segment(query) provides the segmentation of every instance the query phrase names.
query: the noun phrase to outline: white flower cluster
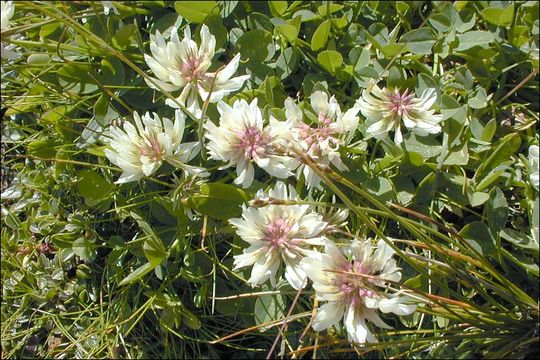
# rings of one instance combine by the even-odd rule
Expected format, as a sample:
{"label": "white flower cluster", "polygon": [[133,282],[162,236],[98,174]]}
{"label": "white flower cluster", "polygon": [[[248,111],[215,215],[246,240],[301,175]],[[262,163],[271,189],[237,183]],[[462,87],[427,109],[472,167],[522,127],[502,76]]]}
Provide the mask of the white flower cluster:
{"label": "white flower cluster", "polygon": [[[250,245],[241,254],[234,256],[235,269],[252,266],[251,277],[247,280],[253,287],[269,280],[274,287],[282,263],[285,267],[285,279],[295,289],[304,288],[307,284],[307,277],[311,279],[318,300],[328,302],[321,306],[313,323],[314,330],[320,331],[337,324],[343,319],[350,341],[361,343],[377,341],[365,323],[366,319],[382,328],[391,328],[378,317],[376,310],[386,313],[392,312],[397,315],[407,315],[416,311],[416,305],[408,304],[409,298],[388,291],[388,282],[397,282],[402,278],[393,256],[394,250],[383,241],[379,241],[374,252],[370,240],[362,242],[354,241],[347,249],[351,256],[350,261],[326,235],[330,228],[322,216],[313,211],[310,205],[294,204],[298,199],[295,190],[278,181],[273,189],[266,194],[260,191],[256,194],[258,199],[275,199],[294,202],[292,204],[276,205],[272,204],[259,208],[243,206],[242,218],[229,219],[230,224],[236,227],[238,235]],[[317,246],[325,246],[325,253],[316,252]]]}
{"label": "white flower cluster", "polygon": [[202,171],[198,168],[186,165],[199,151],[199,143],[195,142],[181,143],[185,127],[185,115],[177,109],[174,122],[166,118],[160,119],[158,115],[154,113],[152,118],[148,112],[141,118],[136,111],[133,115],[136,126],[124,121],[123,128],[113,127],[110,130],[109,148],[105,149],[105,154],[112,162],[124,171],[116,183],[122,183],[139,180],[143,175],[150,176],[161,166],[164,160],[172,165],[182,168],[187,171],[197,173]]}
{"label": "white flower cluster", "polygon": [[[437,98],[432,88],[417,99],[411,94],[390,93],[387,89],[381,90],[375,85],[373,92],[377,99],[365,92],[352,108],[343,113],[334,96],[329,97],[323,91],[315,91],[310,97],[311,110],[305,111],[290,98],[285,99],[285,121],[280,121],[271,116],[266,122],[255,98],[250,104],[244,100],[236,100],[231,106],[222,100],[227,95],[241,88],[248,76],[233,77],[239,65],[240,54],[235,55],[230,63],[214,72],[210,72],[216,41],[206,25],[201,25],[199,46],[192,40],[189,26],[185,26],[183,39],[179,40],[177,28],[173,28],[170,41],[166,41],[159,31],[151,35],[150,48],[152,56],[144,55],[145,61],[157,78],[145,79],[150,87],[167,92],[181,91],[174,101],[167,99],[166,104],[174,108],[184,107],[199,120],[204,122],[206,145],[211,159],[227,162],[222,168],[235,166],[237,175],[234,182],[247,189],[256,177],[254,163],[273,177],[284,179],[294,175],[299,179],[303,177],[307,188],[320,187],[320,178],[312,168],[299,160],[298,152],[308,156],[319,165],[327,166],[331,165],[342,171],[348,170],[341,159],[342,147],[349,145],[358,127],[360,111],[371,121],[376,121],[367,131],[379,139],[390,130],[395,129],[396,144],[401,142],[400,122],[402,118],[407,127],[420,134],[435,133],[442,129],[437,124],[441,119],[440,115],[434,115],[430,109]],[[194,169],[184,163],[194,157],[200,149],[193,144],[180,144],[182,133],[169,130],[169,120],[164,119],[162,125],[155,114],[153,124],[145,119],[144,126],[137,124],[138,134],[132,124],[124,125],[124,131],[112,128],[108,133],[109,143],[113,149],[106,152],[109,159],[124,171],[118,182],[134,181],[154,173],[164,160],[184,170]],[[220,116],[218,124],[209,119],[200,119],[202,112],[201,102],[216,103]]]}
{"label": "white flower cluster", "polygon": [[[183,142],[186,116],[180,109],[176,109],[174,121],[155,114],[133,115],[135,123],[126,122],[120,127],[112,127],[108,133],[106,157],[124,171],[116,183],[135,181],[153,174],[166,162],[191,174],[202,175],[203,169],[186,164],[200,152],[200,144],[205,146],[210,159],[226,163],[221,168],[236,167],[235,183],[247,189],[255,179],[255,165],[273,177],[283,179],[293,176],[303,180],[308,189],[320,187],[321,179],[311,167],[299,160],[307,156],[318,164],[348,170],[341,158],[344,148],[350,145],[358,127],[360,111],[372,123],[367,132],[380,139],[390,130],[394,130],[396,143],[401,142],[400,123],[420,134],[440,132],[440,117],[430,109],[436,99],[435,90],[426,91],[418,100],[408,93],[391,92],[374,87],[373,96],[365,92],[352,108],[342,111],[335,97],[320,91],[313,92],[303,107],[287,97],[284,104],[285,120],[281,121],[270,115],[266,119],[255,98],[250,103],[240,98],[231,105],[222,100],[225,96],[241,88],[248,76],[233,77],[240,63],[238,54],[223,68],[210,73],[215,49],[215,39],[206,26],[202,24],[200,47],[192,40],[189,26],[184,27],[184,38],[180,40],[175,28],[168,43],[159,32],[151,36],[151,56],[145,55],[147,64],[156,77],[148,81],[148,85],[161,91],[181,91],[174,101],[167,99],[166,104],[174,108],[185,107],[200,121],[206,142]],[[239,236],[250,245],[234,258],[235,270],[252,267],[248,283],[255,287],[269,280],[273,287],[283,272],[286,281],[295,289],[303,289],[312,280],[317,300],[327,302],[321,306],[313,325],[317,332],[343,321],[351,341],[358,343],[377,341],[366,324],[365,319],[380,327],[388,328],[376,311],[405,315],[415,311],[416,306],[408,304],[409,298],[390,289],[389,285],[401,279],[392,248],[382,240],[373,251],[370,240],[362,242],[354,241],[343,253],[328,236],[345,223],[346,210],[322,216],[310,205],[301,203],[294,188],[279,181],[266,193],[261,190],[255,196],[267,206],[259,207],[243,205],[242,217],[228,220]],[[219,120],[202,119],[202,102],[218,103]]]}
{"label": "white flower cluster", "polygon": [[[183,89],[176,100],[199,118],[201,114],[200,97],[202,101],[216,102],[220,100],[226,95],[240,89],[249,76],[232,77],[239,66],[240,54],[236,55],[229,64],[219,71],[209,72],[214,57],[216,40],[206,25],[202,25],[200,32],[201,42],[200,48],[191,38],[191,32],[189,26],[184,27],[184,38],[181,42],[178,37],[177,29],[173,28],[170,42],[166,42],[158,30],[155,35],[151,35],[150,49],[153,56],[145,55],[145,61],[157,77],[146,83],[151,87],[157,89],[156,84],[164,91],[172,91]],[[176,102],[167,99],[165,104],[178,109]]]}
{"label": "white flower cluster", "polygon": [[423,91],[420,98],[416,98],[413,94],[406,91],[401,94],[397,88],[393,92],[386,88],[381,90],[377,85],[373,85],[371,92],[363,89],[362,96],[358,102],[360,106],[362,114],[372,123],[367,130],[368,134],[378,139],[384,138],[389,131],[394,131],[394,141],[397,145],[403,142],[403,138],[401,130],[401,121],[403,120],[404,125],[415,133],[422,136],[439,133],[441,129],[440,123],[442,119],[442,115],[438,114],[434,114],[434,110],[431,109],[437,98],[435,89],[429,88]]}

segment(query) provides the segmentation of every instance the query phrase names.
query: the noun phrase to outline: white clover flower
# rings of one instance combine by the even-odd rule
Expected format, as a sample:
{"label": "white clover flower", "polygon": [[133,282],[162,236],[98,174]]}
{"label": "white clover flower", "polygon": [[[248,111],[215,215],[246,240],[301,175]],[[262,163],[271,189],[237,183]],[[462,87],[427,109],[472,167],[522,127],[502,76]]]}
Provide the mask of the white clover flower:
{"label": "white clover flower", "polygon": [[[10,19],[14,16],[15,6],[12,1],[0,1],[0,17],[1,15],[0,29],[2,32],[10,28]],[[12,44],[5,44],[4,42],[0,42],[0,58],[8,60],[13,60],[19,58],[20,54],[12,50],[17,47]]]}
{"label": "white clover flower", "polygon": [[104,14],[107,15],[109,14],[111,9],[113,10],[113,11],[116,15],[120,15],[119,11],[118,10],[115,6],[112,1],[101,1],[102,7],[103,5]]}
{"label": "white clover flower", "polygon": [[[285,278],[293,288],[298,289],[303,288],[307,282],[306,274],[299,265],[303,257],[315,252],[309,248],[315,245],[323,245],[326,240],[322,233],[328,223],[322,221],[322,216],[311,211],[309,205],[270,205],[260,208],[243,206],[242,219],[238,218],[230,219],[229,223],[237,227],[237,233],[242,239],[250,244],[248,248],[243,250],[243,254],[234,256],[235,269],[254,265],[248,281],[253,287],[270,279],[272,286],[276,286],[276,276],[282,262],[285,263]],[[256,194],[259,199],[269,197],[286,200],[296,199],[296,192],[292,186],[287,187],[284,183],[278,181],[273,189],[266,194],[260,191]]]}
{"label": "white clover flower", "polygon": [[158,115],[154,113],[152,118],[148,112],[141,118],[136,111],[133,115],[136,126],[127,121],[123,123],[123,127],[111,127],[105,140],[111,148],[105,149],[105,153],[109,160],[124,171],[115,183],[124,183],[138,180],[144,176],[150,176],[166,161],[177,168],[181,168],[191,173],[200,174],[202,169],[185,164],[199,153],[200,147],[198,142],[181,143],[185,126],[185,115],[177,109],[174,122],[166,118],[160,119]]}
{"label": "white clover flower", "polygon": [[540,176],[539,175],[539,166],[540,162],[539,157],[539,146],[535,145],[531,145],[529,148],[528,160],[531,168],[530,177],[531,182],[534,188],[539,189]]}
{"label": "white clover flower", "polygon": [[10,22],[11,17],[14,15],[14,9],[15,7],[12,1],[1,1],[0,4],[0,21],[1,19],[0,26],[1,30],[5,30],[5,29],[9,28]]}
{"label": "white clover flower", "polygon": [[407,90],[401,94],[398,89],[393,92],[386,88],[382,90],[375,84],[371,91],[363,90],[362,96],[357,102],[360,107],[361,112],[368,120],[374,122],[367,128],[367,133],[378,139],[383,139],[389,131],[395,131],[394,136],[394,142],[399,145],[403,140],[401,129],[401,119],[405,126],[420,136],[439,133],[441,129],[440,123],[442,119],[442,115],[438,114],[434,114],[435,111],[431,109],[437,98],[435,89],[431,88],[425,89],[421,94],[420,98],[416,98],[413,93],[409,94]]}
{"label": "white clover flower", "polygon": [[269,126],[264,125],[261,111],[257,105],[257,99],[254,99],[249,105],[244,99],[235,101],[232,108],[224,102],[218,102],[218,110],[220,114],[219,127],[209,121],[204,125],[207,130],[206,138],[210,140],[207,146],[210,158],[229,162],[224,168],[236,165],[237,177],[234,182],[241,185],[245,188],[250,186],[254,178],[254,169],[252,161],[271,175],[280,178],[286,178],[294,174],[290,171],[296,166],[296,160],[280,155],[275,155],[274,146],[280,144],[290,133],[291,122],[281,122],[270,116]]}
{"label": "white clover flower", "polygon": [[[184,27],[184,39],[180,42],[176,28],[172,29],[171,41],[166,42],[158,30],[155,35],[151,35],[150,49],[153,56],[144,55],[145,61],[158,79],[152,79],[166,91],[173,91],[182,89],[177,101],[188,108],[195,116],[200,117],[201,111],[198,96],[205,102],[212,88],[209,102],[218,102],[226,95],[241,88],[243,84],[249,77],[248,75],[231,78],[238,68],[240,54],[236,55],[227,66],[217,72],[208,72],[214,56],[216,39],[209,31],[207,26],[203,24],[200,31],[201,41],[200,47],[192,40],[189,26]],[[165,103],[174,108],[179,106],[168,98]],[[149,86],[156,89],[152,83],[146,80]]]}
{"label": "white clover flower", "polygon": [[[392,257],[395,251],[382,240],[378,241],[377,248],[374,252],[369,240],[361,243],[355,240],[348,251],[352,256],[352,262],[347,259],[334,243],[328,241],[325,247],[325,253],[304,258],[301,263],[303,270],[313,282],[314,287],[318,301],[328,301],[319,308],[312,327],[316,331],[321,331],[339,323],[343,318],[349,341],[357,343],[378,342],[365,323],[366,319],[382,328],[391,328],[377,315],[377,309],[385,313],[391,312],[397,315],[408,315],[416,311],[416,305],[405,304],[410,298],[385,292],[386,284],[385,280],[396,281],[401,280],[401,274],[396,266],[396,262]],[[360,275],[367,275],[372,277],[364,277]]]}
{"label": "white clover flower", "polygon": [[[318,118],[318,123],[314,126],[310,126],[303,121],[303,113],[299,106],[294,103],[290,97],[285,100],[285,111],[287,119],[293,120],[294,126],[292,134],[294,143],[298,144],[304,152],[317,161],[317,163],[327,165],[331,164],[340,170],[348,170],[346,166],[342,163],[339,151],[340,146],[347,145],[353,137],[357,127],[359,119],[357,116],[359,109],[357,105],[343,113],[334,96],[329,99],[326,93],[319,91],[315,91],[310,98],[311,106],[315,112]],[[302,163],[297,170],[297,178],[303,173],[308,188],[315,187],[320,184],[320,177],[308,166]]]}

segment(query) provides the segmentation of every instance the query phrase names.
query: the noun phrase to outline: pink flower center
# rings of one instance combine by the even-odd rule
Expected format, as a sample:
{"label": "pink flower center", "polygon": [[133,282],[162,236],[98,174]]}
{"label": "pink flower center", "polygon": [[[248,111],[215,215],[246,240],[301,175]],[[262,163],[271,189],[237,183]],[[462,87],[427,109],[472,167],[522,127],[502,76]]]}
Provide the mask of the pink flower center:
{"label": "pink flower center", "polygon": [[192,54],[186,62],[181,63],[180,70],[183,76],[187,82],[197,81],[201,77],[201,72],[199,68],[201,61],[197,56]]}
{"label": "pink flower center", "polygon": [[289,242],[289,235],[291,230],[291,226],[286,219],[279,218],[271,221],[266,227],[265,232],[265,236],[264,240],[266,240],[269,247],[275,249],[279,249],[283,248],[287,246]]}
{"label": "pink flower center", "polygon": [[394,114],[396,116],[401,117],[405,112],[409,111],[412,107],[411,101],[415,94],[409,94],[407,89],[402,95],[397,88],[393,94],[389,95],[390,105],[390,109]]}
{"label": "pink flower center", "polygon": [[140,149],[141,155],[149,158],[153,162],[160,161],[163,155],[163,151],[159,142],[156,135],[154,133]]}
{"label": "pink flower center", "polygon": [[[372,298],[375,294],[365,283],[370,283],[369,279],[363,277],[350,274],[340,274],[337,279],[337,287],[339,288],[347,302],[348,302],[353,306],[363,304],[362,299],[366,297]],[[371,273],[371,269],[367,266],[358,261],[354,261],[353,264],[347,264],[343,270],[344,272],[368,275]]]}
{"label": "pink flower center", "polygon": [[249,127],[237,133],[239,139],[239,143],[237,145],[237,149],[244,154],[244,159],[250,160],[254,158],[263,156],[268,149],[270,140],[269,136],[265,134],[255,127]]}
{"label": "pink flower center", "polygon": [[325,114],[320,112],[319,117],[319,124],[317,128],[311,128],[308,124],[302,123],[299,124],[299,133],[301,138],[305,141],[308,146],[308,151],[317,153],[321,151],[320,143],[326,140],[333,143],[334,145],[338,145],[338,140],[334,137],[335,133],[335,129],[333,129],[329,126],[333,123],[332,119]]}

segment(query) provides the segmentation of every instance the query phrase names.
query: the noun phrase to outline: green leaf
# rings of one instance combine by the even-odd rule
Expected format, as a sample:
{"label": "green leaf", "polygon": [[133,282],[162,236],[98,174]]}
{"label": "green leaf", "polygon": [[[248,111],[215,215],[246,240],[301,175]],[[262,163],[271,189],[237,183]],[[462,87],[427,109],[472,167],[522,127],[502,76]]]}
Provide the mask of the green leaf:
{"label": "green leaf", "polygon": [[491,190],[489,200],[487,204],[486,211],[487,218],[489,227],[494,235],[498,234],[500,230],[504,227],[508,218],[508,204],[503,193],[498,187]]}
{"label": "green leaf", "polygon": [[[429,204],[432,200],[434,192],[436,191],[435,174],[434,172],[431,172],[427,175],[426,175],[418,185],[416,192],[414,196],[415,202],[418,204]],[[415,153],[410,153],[413,154]]]}
{"label": "green leaf", "polygon": [[484,79],[490,79],[491,77],[491,73],[488,66],[486,64],[481,58],[472,58],[467,61],[467,66],[471,73],[477,80]]}
{"label": "green leaf", "polygon": [[511,44],[517,47],[520,47],[526,43],[529,39],[529,31],[527,26],[519,25],[517,26],[512,26],[508,32],[508,38]]}
{"label": "green leaf", "polygon": [[222,4],[223,8],[221,12],[221,16],[224,18],[228,17],[233,12],[237,5],[238,5],[239,1],[233,0],[229,0],[227,1],[222,1]]}
{"label": "green leaf", "polygon": [[384,177],[380,176],[375,178],[369,178],[365,181],[363,185],[369,192],[378,197],[382,201],[388,201],[392,200],[393,196],[393,189],[391,183]]}
{"label": "green leaf", "polygon": [[270,53],[269,47],[272,43],[272,36],[270,32],[263,30],[259,29],[255,29],[245,33],[238,39],[237,44],[243,61],[248,59],[252,62],[262,62],[266,60]]}
{"label": "green leaf", "polygon": [[446,15],[442,14],[434,14],[429,17],[429,22],[433,27],[434,28],[441,33],[445,33],[446,32],[450,29],[451,25],[451,21],[450,20]]}
{"label": "green leaf", "polygon": [[117,285],[122,286],[136,281],[144,276],[155,268],[155,266],[150,263],[146,263],[132,272]]}
{"label": "green leaf", "polygon": [[174,27],[178,29],[183,21],[182,17],[177,14],[179,13],[173,12],[169,12],[158,18],[156,17],[150,29],[150,33],[154,33],[159,30],[163,34],[167,34]]}
{"label": "green leaf", "polygon": [[[476,23],[476,14],[474,10],[468,9],[464,9],[459,11],[458,15],[455,19],[455,23],[456,31],[460,33],[464,33],[474,27]],[[460,4],[466,4],[465,2]]]}
{"label": "green leaf", "polygon": [[232,185],[221,183],[210,183],[201,185],[200,193],[193,196],[186,200],[186,205],[204,215],[207,215],[214,218],[225,220],[241,214],[241,204],[249,200],[248,195],[242,190]]}
{"label": "green leaf", "polygon": [[59,106],[47,111],[41,116],[40,121],[41,122],[49,124],[56,124],[56,122],[63,118],[68,111],[68,107],[65,105],[61,105]]}
{"label": "green leaf", "polygon": [[530,220],[529,220],[531,224],[531,230],[532,240],[535,242],[536,246],[536,250],[538,254],[539,243],[540,241],[540,200],[537,196],[532,207],[533,207]]}
{"label": "green leaf", "polygon": [[491,142],[492,139],[497,127],[497,120],[494,118],[489,121],[484,128],[480,140],[487,142]]}
{"label": "green leaf", "polygon": [[355,72],[357,72],[361,69],[369,65],[370,61],[371,54],[369,48],[356,46],[349,53],[349,60],[353,67]]}
{"label": "green leaf", "polygon": [[311,48],[313,51],[317,51],[325,47],[329,37],[330,33],[331,24],[330,20],[326,20],[320,24],[314,33],[311,42]]}
{"label": "green leaf", "polygon": [[248,18],[248,22],[249,21],[251,25],[250,27],[253,29],[258,29],[265,30],[270,32],[273,31],[273,25],[270,20],[266,15],[256,12],[252,12]]}
{"label": "green leaf", "polygon": [[445,165],[467,165],[467,164],[469,160],[469,151],[468,147],[466,143],[464,143],[457,149],[452,149],[452,151],[448,154],[443,163]]}
{"label": "green leaf", "polygon": [[205,23],[208,27],[211,34],[215,36],[216,42],[216,50],[222,48],[226,44],[228,33],[227,28],[223,25],[223,21],[221,17],[216,15],[211,15],[206,19]]}
{"label": "green leaf", "polygon": [[56,156],[57,150],[55,147],[59,145],[58,143],[51,139],[45,140],[35,140],[29,143],[27,147],[29,153],[37,157],[44,158],[53,158]]}
{"label": "green leaf", "polygon": [[488,228],[484,223],[476,221],[469,224],[464,227],[459,233],[472,247],[482,255],[486,256],[495,254],[496,248],[495,242]]}
{"label": "green leaf", "polygon": [[399,68],[395,66],[393,66],[389,69],[388,73],[387,82],[387,86],[391,88],[398,88],[401,83],[403,79],[403,78],[402,74]]}
{"label": "green leaf", "polygon": [[326,70],[331,74],[335,75],[337,69],[342,65],[343,61],[343,57],[339,52],[332,50],[327,50],[318,54],[317,59],[318,63]]}
{"label": "green leaf", "polygon": [[272,294],[270,295],[264,295],[258,296],[255,302],[255,306],[253,311],[256,324],[263,324],[275,320],[280,319],[284,316],[285,304],[282,294]]}
{"label": "green leaf", "polygon": [[485,31],[470,31],[463,34],[458,35],[459,44],[455,51],[461,51],[466,50],[478,45],[486,45],[494,41],[494,36],[491,32]]}
{"label": "green leaf", "polygon": [[161,240],[154,232],[150,226],[141,216],[134,212],[130,212],[130,214],[137,222],[140,228],[142,229],[145,236],[145,240],[143,246],[143,250],[145,255],[149,261],[149,263],[155,267],[161,263],[166,257],[167,253]]}
{"label": "green leaf", "polygon": [[511,26],[513,21],[514,15],[514,3],[510,3],[512,5],[502,8],[489,7],[482,10],[481,14],[483,18],[487,21],[491,23],[499,26],[506,27]]}
{"label": "green leaf", "polygon": [[286,11],[288,7],[287,1],[269,1],[268,3],[270,10],[271,14],[275,17],[281,17]]}
{"label": "green leaf", "polygon": [[406,44],[407,48],[414,54],[431,54],[431,49],[436,42],[436,39],[432,31],[428,27],[423,27],[409,31],[400,38],[400,43]]}
{"label": "green leaf", "polygon": [[40,26],[39,35],[40,40],[48,39],[51,40],[58,40],[62,32],[61,29],[61,23],[57,22],[46,24]]}
{"label": "green leaf", "polygon": [[92,203],[98,202],[102,200],[108,196],[114,189],[114,185],[108,182],[100,175],[97,172],[89,170],[81,170],[78,174],[77,188],[80,194],[88,201]]}
{"label": "green leaf", "polygon": [[293,17],[300,16],[301,20],[301,22],[311,21],[318,20],[321,18],[320,16],[316,14],[311,11],[304,9],[300,9],[302,10],[299,10],[293,14]]}
{"label": "green leaf", "polygon": [[275,105],[274,96],[272,88],[272,85],[268,77],[267,77],[264,82],[265,95],[267,104],[272,107],[276,106]]}
{"label": "green leaf", "polygon": [[497,142],[493,147],[494,150],[490,153],[488,158],[483,162],[477,170],[474,176],[475,180],[483,177],[485,173],[498,166],[504,162],[509,160],[511,156],[518,150],[521,143],[521,139],[518,133],[513,133],[507,135],[502,139]]}
{"label": "green leaf", "polygon": [[491,97],[491,95],[487,96],[486,90],[482,87],[479,86],[476,92],[474,97],[470,98],[469,98],[467,102],[470,107],[474,109],[480,109],[486,107],[488,101]]}
{"label": "green leaf", "polygon": [[466,112],[462,105],[457,102],[454,98],[447,94],[443,94],[441,98],[441,113],[443,116],[443,120],[447,119],[452,118],[459,120],[460,124],[464,123],[466,116]]}
{"label": "green leaf", "polygon": [[424,73],[419,73],[416,79],[416,83],[415,90],[416,94],[421,95],[424,91],[425,90],[429,88],[435,89],[438,97],[440,98],[440,96],[437,83],[433,78],[432,76]]}
{"label": "green leaf", "polygon": [[293,43],[296,38],[297,38],[298,34],[298,30],[295,26],[288,24],[277,25],[276,29],[289,43]]}
{"label": "green leaf", "polygon": [[201,323],[197,316],[190,311],[184,306],[182,306],[182,322],[187,325],[190,329],[197,330],[201,328]]}
{"label": "green leaf", "polygon": [[406,150],[409,151],[415,152],[421,155],[426,159],[439,155],[441,151],[441,144],[436,140],[432,137],[428,136],[425,137],[416,135],[414,133],[410,133],[404,136],[404,145]]}
{"label": "green leaf", "polygon": [[99,88],[95,80],[89,75],[92,71],[92,68],[88,65],[72,63],[61,66],[57,74],[59,83],[65,91],[84,94],[94,92]]}
{"label": "green leaf", "polygon": [[119,29],[117,33],[113,36],[112,41],[113,46],[120,50],[124,50],[130,46],[135,40],[136,35],[135,35],[138,31],[138,27],[133,24],[128,24]]}
{"label": "green leaf", "polygon": [[38,65],[45,64],[49,63],[50,59],[50,55],[45,53],[35,53],[37,54],[32,54],[28,56],[27,63],[33,65]]}
{"label": "green leaf", "polygon": [[349,22],[347,14],[346,14],[339,18],[333,18],[331,19],[332,25],[335,28],[339,30],[341,30],[345,28],[348,24]]}
{"label": "green leaf", "polygon": [[94,245],[88,238],[80,237],[73,242],[72,248],[74,253],[82,259],[87,261],[91,261],[95,258],[96,254],[96,250],[94,249]]}
{"label": "green leaf", "polygon": [[121,61],[120,61],[115,57],[107,57],[101,61],[101,68],[102,74],[100,81],[103,85],[110,85],[114,86],[123,84],[125,77],[125,72]]}
{"label": "green leaf", "polygon": [[522,233],[517,231],[510,228],[506,228],[501,230],[500,234],[501,238],[509,242],[514,246],[532,253],[538,255],[539,251],[538,243],[535,243],[532,237],[527,234]]}
{"label": "green leaf", "polygon": [[209,15],[219,15],[220,10],[216,1],[176,1],[174,5],[175,9],[177,13],[190,22],[195,23],[200,23],[204,21]]}
{"label": "green leaf", "polygon": [[511,253],[505,249],[501,249],[502,254],[512,261],[518,266],[524,269],[529,272],[534,276],[538,277],[540,273],[539,267],[535,260],[530,258],[529,256],[525,256],[521,254],[517,253]]}
{"label": "green leaf", "polygon": [[343,7],[344,6],[339,4],[326,2],[324,4],[319,6],[318,9],[318,14],[322,17],[326,17],[328,13],[328,10],[327,12],[328,9],[330,14],[331,14],[342,9]]}
{"label": "green leaf", "polygon": [[393,183],[397,194],[397,199],[402,205],[407,206],[413,198],[415,193],[416,188],[410,177],[402,174],[398,174],[391,179]]}
{"label": "green leaf", "polygon": [[487,188],[493,183],[498,180],[498,179],[501,175],[505,173],[505,172],[508,167],[503,165],[497,167],[489,172],[483,179],[479,181],[478,185],[475,187],[476,191],[482,191]]}

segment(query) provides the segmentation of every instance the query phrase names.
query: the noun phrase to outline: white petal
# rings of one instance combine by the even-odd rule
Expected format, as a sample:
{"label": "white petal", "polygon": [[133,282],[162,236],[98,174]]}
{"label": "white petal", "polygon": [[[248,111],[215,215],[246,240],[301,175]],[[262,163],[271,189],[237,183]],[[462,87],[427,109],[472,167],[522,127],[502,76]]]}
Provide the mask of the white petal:
{"label": "white petal", "polygon": [[[237,53],[234,58],[230,61],[228,65],[220,71],[218,72],[216,81],[217,79],[220,83],[225,82],[231,78],[237,70],[239,64],[240,58],[240,53]],[[245,80],[247,78],[244,78],[244,82]]]}
{"label": "white petal", "polygon": [[328,95],[325,93],[321,91],[316,91],[311,95],[310,99],[311,105],[314,110],[317,114],[323,113],[326,114],[328,110]]}
{"label": "white petal", "polygon": [[[244,188],[246,188],[250,186],[253,181],[254,177],[254,168],[252,164],[250,163],[245,164],[245,160],[238,163],[237,170],[237,177],[234,181],[234,183],[240,185]],[[243,166],[240,166],[240,164],[244,164]]]}
{"label": "white petal", "polygon": [[253,286],[264,283],[272,274],[273,262],[272,264],[271,257],[267,257],[261,256],[253,266],[251,276],[248,282],[250,282]]}
{"label": "white petal", "polygon": [[385,323],[374,310],[369,309],[364,309],[363,312],[364,317],[374,323],[377,326],[381,328],[388,329],[392,329],[392,327]]}
{"label": "white petal", "polygon": [[286,279],[293,288],[297,290],[303,288],[307,285],[307,275],[300,266],[300,263],[298,259],[292,260],[284,259],[286,264],[285,275]]}
{"label": "white petal", "polygon": [[345,308],[341,303],[337,302],[329,302],[319,307],[317,314],[312,326],[314,331],[320,331],[324,330],[333,325],[335,325],[342,319]]}
{"label": "white petal", "polygon": [[396,297],[388,299],[381,299],[379,302],[379,308],[383,313],[387,313],[391,312],[397,315],[407,315],[411,314],[416,311],[416,305],[414,304],[408,305],[403,303],[408,302],[409,298],[404,296],[400,297]]}
{"label": "white petal", "polygon": [[344,324],[347,331],[349,340],[353,341],[357,343],[361,344],[365,343],[369,331],[366,324],[364,319],[362,317],[355,314],[355,310],[353,306],[349,306],[345,315]]}

